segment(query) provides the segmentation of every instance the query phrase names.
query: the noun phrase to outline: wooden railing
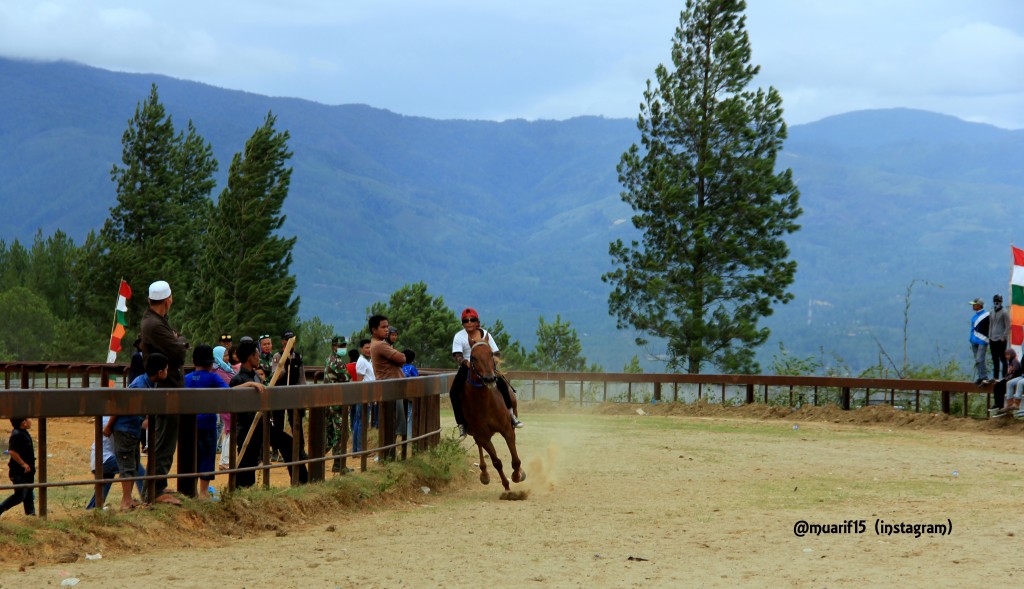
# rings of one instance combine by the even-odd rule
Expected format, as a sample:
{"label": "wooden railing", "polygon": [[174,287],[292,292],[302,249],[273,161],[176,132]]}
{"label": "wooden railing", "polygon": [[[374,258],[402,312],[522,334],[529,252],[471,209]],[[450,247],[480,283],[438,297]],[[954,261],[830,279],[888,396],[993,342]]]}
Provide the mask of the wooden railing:
{"label": "wooden railing", "polygon": [[[365,417],[369,403],[408,400],[413,404],[413,430],[410,439],[394,445],[395,431],[380,427],[378,448],[345,455],[341,458],[359,458],[361,470],[367,469],[367,458],[373,451],[390,458],[398,447],[404,460],[408,450],[423,451],[440,441],[440,397],[448,392],[453,371],[423,369],[424,376],[412,379],[339,384],[317,384],[324,372],[321,367],[305,367],[310,385],[272,388],[261,394],[251,389],[236,389],[228,396],[221,390],[191,389],[127,389],[127,366],[106,364],[22,362],[0,364],[4,377],[4,390],[0,390],[0,417],[29,416],[37,419],[38,482],[34,486],[40,489],[40,515],[46,515],[46,489],[57,486],[95,485],[101,498],[102,468],[95,480],[47,482],[47,418],[77,416],[94,417],[97,464],[102,464],[101,415],[172,415],[193,416],[199,413],[235,413],[282,410],[309,410],[308,459],[280,465],[290,467],[294,482],[298,463],[308,464],[310,480],[324,480],[325,462],[336,458],[326,455],[324,428],[326,411],[329,406],[362,406]],[[967,382],[916,380],[746,375],[627,373],[580,373],[512,371],[507,374],[522,400],[546,398],[583,404],[613,401],[636,402],[699,401],[729,403],[770,403],[791,406],[832,402],[844,408],[885,403],[916,411],[935,410],[950,413],[957,398],[961,415],[984,415],[991,402],[992,386],[980,387]],[[195,442],[195,418],[184,419],[178,448],[177,473],[166,477],[176,479],[179,491],[192,496],[196,485]],[[269,485],[270,465],[262,465],[264,485]],[[246,470],[230,468],[229,489],[234,487],[234,474]],[[231,432],[234,440],[245,432]],[[151,490],[157,476],[149,476]],[[0,485],[0,491],[14,487]]]}
{"label": "wooden railing", "polygon": [[[641,398],[635,392],[646,387],[650,389],[649,398],[658,401],[700,400],[745,403],[779,401],[779,391],[794,404],[836,400],[836,404],[844,408],[882,403],[894,404],[911,399],[914,410],[921,410],[922,396],[940,395],[939,410],[949,414],[955,394],[960,397],[959,410],[966,416],[971,414],[969,398],[985,395],[985,409],[991,404],[992,385],[980,387],[969,382],[949,381],[799,376],[641,373],[591,373],[511,371],[506,374],[516,385],[521,397],[526,399],[541,398],[539,392],[546,385],[556,387],[557,395],[551,397],[560,401],[572,397],[582,403],[622,400],[630,403]],[[4,377],[4,388],[73,388],[105,387],[112,380],[117,387],[127,387],[127,366],[90,363],[0,362]],[[307,366],[305,370],[308,382],[319,383],[323,376],[323,367]],[[449,370],[425,368],[420,373],[427,375],[451,374]],[[609,385],[625,386],[625,393],[609,392]],[[738,397],[734,391],[737,387],[744,390]]]}
{"label": "wooden railing", "polygon": [[[98,467],[95,480],[48,482],[47,419],[57,417],[94,417],[96,464],[102,464],[102,415],[181,415],[175,474],[144,477],[152,491],[158,478],[176,479],[178,492],[191,496],[195,494],[197,471],[195,414],[204,413],[249,413],[259,411],[265,416],[277,410],[308,411],[307,458],[286,463],[239,469],[233,447],[231,469],[206,474],[229,474],[229,490],[235,487],[235,474],[259,469],[263,474],[263,484],[269,487],[271,468],[290,468],[292,484],[297,483],[299,465],[307,465],[310,481],[325,480],[325,461],[340,459],[344,469],[348,458],[359,459],[361,470],[366,471],[368,459],[375,452],[381,460],[407,458],[410,451],[422,452],[440,442],[440,396],[448,392],[452,375],[447,373],[409,379],[337,384],[317,384],[268,388],[262,393],[250,388],[230,389],[230,395],[223,389],[122,389],[125,367],[83,364],[8,363],[0,366],[4,371],[6,388],[0,391],[0,417],[32,417],[36,422],[37,483],[31,486],[39,489],[39,515],[46,517],[47,488],[95,484],[98,502],[102,506],[102,487],[110,481],[102,478],[102,469]],[[362,452],[334,456],[326,446],[325,433],[326,414],[329,407],[342,407],[344,416],[353,405],[362,407],[364,426],[369,424],[369,404],[409,400],[412,406],[411,435],[396,443],[395,422],[381,417],[376,448],[369,448],[366,438],[369,427],[362,427]],[[244,439],[246,432],[237,430],[238,419],[232,419],[231,440]],[[147,471],[153,473],[154,459],[151,452]],[[0,485],[0,492],[17,487]],[[14,383],[28,386],[10,387]]]}
{"label": "wooden railing", "polygon": [[[693,401],[751,403],[757,402],[795,405],[833,402],[844,409],[883,403],[919,411],[934,404],[936,410],[949,414],[954,404],[954,395],[960,396],[959,408],[963,416],[983,415],[991,404],[992,385],[980,387],[969,382],[949,381],[795,376],[640,373],[587,373],[510,371],[507,375],[515,386],[520,399],[548,398],[559,401],[576,400],[581,404],[615,401],[635,402],[640,401]],[[609,384],[626,388],[623,392],[609,394]],[[636,391],[644,386],[651,392],[641,397]],[[932,395],[938,395],[938,403],[932,403]],[[972,396],[975,402],[972,410]]]}

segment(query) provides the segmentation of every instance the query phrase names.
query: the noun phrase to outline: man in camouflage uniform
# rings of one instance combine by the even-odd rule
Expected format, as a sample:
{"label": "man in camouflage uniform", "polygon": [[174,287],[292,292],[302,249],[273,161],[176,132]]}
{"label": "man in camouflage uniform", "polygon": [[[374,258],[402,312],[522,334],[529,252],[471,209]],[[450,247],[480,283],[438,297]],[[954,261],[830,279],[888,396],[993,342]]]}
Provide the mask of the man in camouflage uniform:
{"label": "man in camouflage uniform", "polygon": [[260,335],[258,342],[260,353],[260,358],[259,367],[257,373],[262,372],[263,384],[269,384],[273,374],[273,360],[274,356],[272,340],[270,334]]}
{"label": "man in camouflage uniform", "polygon": [[[264,334],[259,336],[257,341],[259,348],[259,365],[256,371],[262,380],[263,385],[268,385],[273,375],[274,364],[273,362],[274,356],[272,340],[270,334]],[[272,461],[281,462],[282,458],[279,451],[272,450]],[[273,422],[273,415],[270,420]]]}
{"label": "man in camouflage uniform", "polygon": [[[331,340],[332,352],[324,362],[324,384],[349,382],[351,378],[346,368],[347,354],[347,343],[344,337],[336,336]],[[342,443],[345,424],[343,420],[344,409],[340,406],[332,406],[328,408],[326,422],[326,441],[327,445],[335,456],[344,454],[346,449]],[[331,472],[341,473],[342,468],[340,459],[335,459]]]}

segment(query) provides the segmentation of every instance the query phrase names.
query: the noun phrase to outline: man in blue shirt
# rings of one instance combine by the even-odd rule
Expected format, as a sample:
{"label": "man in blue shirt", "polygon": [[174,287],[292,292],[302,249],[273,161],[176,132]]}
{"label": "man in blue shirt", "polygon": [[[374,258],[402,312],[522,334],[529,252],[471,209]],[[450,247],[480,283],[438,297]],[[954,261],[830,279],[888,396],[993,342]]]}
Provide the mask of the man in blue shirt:
{"label": "man in blue shirt", "polygon": [[[141,462],[140,447],[141,426],[145,416],[139,415],[130,416],[112,416],[103,429],[103,435],[108,437],[113,436],[115,457],[121,479],[137,476]],[[156,388],[157,383],[167,378],[169,365],[167,357],[159,353],[152,353],[145,360],[146,372],[130,382],[129,388]],[[121,480],[122,495],[121,510],[132,509],[141,505],[132,499],[132,480]]]}
{"label": "man in blue shirt", "polygon": [[[197,471],[201,473],[214,473],[216,466],[216,413],[198,414],[196,423],[197,433]],[[211,346],[203,344],[196,347],[192,357],[195,370],[185,376],[185,388],[227,388],[227,383],[220,377],[213,372],[214,356]],[[209,483],[214,480],[214,474],[201,474],[199,478],[198,499],[206,499],[209,494]]]}

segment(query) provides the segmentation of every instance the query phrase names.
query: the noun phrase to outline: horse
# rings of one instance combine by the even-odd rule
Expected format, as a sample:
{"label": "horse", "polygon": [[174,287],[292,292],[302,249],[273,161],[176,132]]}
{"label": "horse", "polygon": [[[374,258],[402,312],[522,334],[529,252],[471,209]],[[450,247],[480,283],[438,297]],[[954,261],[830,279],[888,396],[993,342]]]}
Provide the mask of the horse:
{"label": "horse", "polygon": [[489,484],[490,480],[483,454],[485,449],[500,477],[505,491],[510,492],[509,481],[504,472],[502,462],[498,457],[491,439],[494,434],[500,434],[504,439],[511,454],[512,482],[520,483],[526,480],[526,474],[521,465],[515,442],[515,429],[512,425],[509,413],[497,385],[498,375],[489,342],[486,338],[473,344],[470,354],[470,369],[464,384],[462,402],[467,431],[473,438],[479,449],[480,482],[485,485]]}

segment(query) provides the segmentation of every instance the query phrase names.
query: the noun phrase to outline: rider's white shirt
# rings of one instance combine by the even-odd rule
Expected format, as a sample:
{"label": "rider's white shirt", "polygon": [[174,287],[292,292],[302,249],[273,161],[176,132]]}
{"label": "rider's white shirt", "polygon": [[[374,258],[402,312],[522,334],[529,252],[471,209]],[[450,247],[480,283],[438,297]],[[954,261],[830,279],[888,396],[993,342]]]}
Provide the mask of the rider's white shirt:
{"label": "rider's white shirt", "polygon": [[[469,359],[471,354],[471,346],[469,342],[469,333],[464,329],[454,335],[452,347],[452,354],[462,353],[464,359]],[[494,340],[487,331],[481,328],[485,338],[489,342],[492,353],[498,353],[499,349]]]}

